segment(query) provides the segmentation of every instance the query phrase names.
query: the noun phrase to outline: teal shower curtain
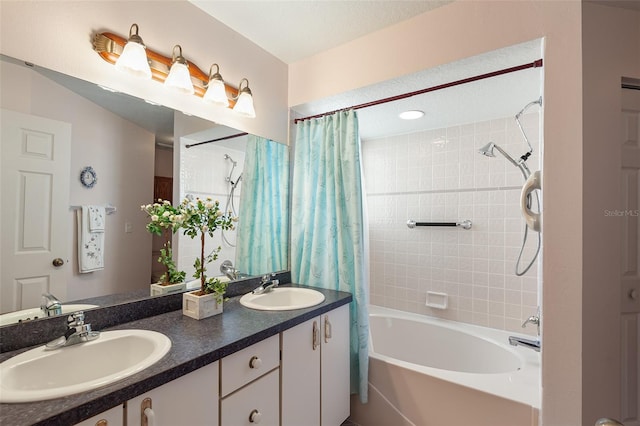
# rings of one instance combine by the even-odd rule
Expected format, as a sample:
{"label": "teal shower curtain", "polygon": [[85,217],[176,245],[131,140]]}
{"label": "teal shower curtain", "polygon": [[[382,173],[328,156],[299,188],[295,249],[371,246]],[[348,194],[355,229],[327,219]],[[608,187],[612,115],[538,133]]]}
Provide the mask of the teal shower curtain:
{"label": "teal shower curtain", "polygon": [[287,269],[288,261],[288,208],[289,166],[288,147],[280,143],[249,134],[247,141],[240,199],[240,207],[237,236],[236,259],[236,268],[245,273],[256,275]]}
{"label": "teal shower curtain", "polygon": [[293,178],[292,184],[291,269],[293,281],[307,285],[350,292],[354,295],[351,307],[351,392],[359,394],[363,404],[367,401],[369,323],[368,318],[368,297],[365,218],[362,183],[360,142],[357,115],[354,110],[338,112],[320,119],[305,120],[297,124],[296,131]]}

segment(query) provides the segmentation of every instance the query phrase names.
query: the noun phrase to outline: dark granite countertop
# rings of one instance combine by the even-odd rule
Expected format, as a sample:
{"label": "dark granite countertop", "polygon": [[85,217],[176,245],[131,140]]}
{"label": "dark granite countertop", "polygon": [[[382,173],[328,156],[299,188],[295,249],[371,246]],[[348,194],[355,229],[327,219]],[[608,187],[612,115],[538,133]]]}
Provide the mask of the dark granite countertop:
{"label": "dark granite countertop", "polygon": [[[331,290],[315,289],[325,294],[325,301],[313,307],[288,311],[259,311],[246,308],[239,303],[239,297],[234,297],[225,302],[223,314],[198,321],[185,316],[178,310],[118,325],[104,330],[133,329],[143,329],[161,332],[171,339],[172,347],[167,355],[149,368],[110,385],[88,392],[40,402],[7,404],[0,404],[0,424],[13,426],[30,425],[71,425],[98,414],[141,394],[184,375],[262,340],[352,301],[351,294]],[[0,362],[27,350],[31,347],[0,354]]]}

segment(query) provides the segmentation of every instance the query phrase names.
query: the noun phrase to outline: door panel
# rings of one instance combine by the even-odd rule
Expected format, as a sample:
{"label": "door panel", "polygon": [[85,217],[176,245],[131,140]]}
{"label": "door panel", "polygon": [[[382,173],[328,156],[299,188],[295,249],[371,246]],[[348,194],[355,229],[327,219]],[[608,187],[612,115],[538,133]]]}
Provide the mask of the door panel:
{"label": "door panel", "polygon": [[[0,227],[2,236],[0,274],[0,313],[39,306],[42,292],[51,292],[62,301],[66,299],[67,254],[69,201],[71,124],[6,110],[1,110],[1,165],[0,180],[2,189]],[[54,258],[62,258],[66,263],[56,268],[52,263]]]}

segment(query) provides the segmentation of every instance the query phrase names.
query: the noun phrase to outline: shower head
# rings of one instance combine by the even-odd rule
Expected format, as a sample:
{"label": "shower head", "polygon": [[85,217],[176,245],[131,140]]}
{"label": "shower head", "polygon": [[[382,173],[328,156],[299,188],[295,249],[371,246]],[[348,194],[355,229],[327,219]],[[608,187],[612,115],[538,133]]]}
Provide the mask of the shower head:
{"label": "shower head", "polygon": [[227,154],[224,154],[224,159],[226,160],[230,160],[233,165],[236,166],[237,164],[237,162],[232,159],[232,157]]}
{"label": "shower head", "polygon": [[494,142],[490,142],[478,150],[479,153],[485,156],[490,157],[495,157],[495,155],[493,151],[495,146]]}
{"label": "shower head", "polygon": [[479,153],[485,156],[490,157],[495,157],[494,149],[500,153],[510,162],[516,167],[521,168],[520,163],[516,162],[510,155],[499,146],[492,142],[490,142],[478,150]]}

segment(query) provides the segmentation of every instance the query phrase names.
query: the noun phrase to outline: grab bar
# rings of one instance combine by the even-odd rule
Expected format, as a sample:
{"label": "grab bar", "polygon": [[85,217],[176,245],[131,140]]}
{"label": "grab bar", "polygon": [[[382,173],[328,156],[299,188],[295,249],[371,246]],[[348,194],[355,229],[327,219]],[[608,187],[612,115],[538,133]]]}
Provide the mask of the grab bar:
{"label": "grab bar", "polygon": [[469,220],[465,220],[457,222],[417,222],[411,219],[407,221],[407,225],[411,230],[417,226],[424,226],[447,227],[460,227],[466,230],[471,229],[473,223]]}

